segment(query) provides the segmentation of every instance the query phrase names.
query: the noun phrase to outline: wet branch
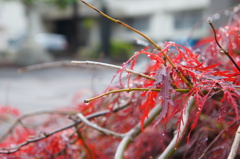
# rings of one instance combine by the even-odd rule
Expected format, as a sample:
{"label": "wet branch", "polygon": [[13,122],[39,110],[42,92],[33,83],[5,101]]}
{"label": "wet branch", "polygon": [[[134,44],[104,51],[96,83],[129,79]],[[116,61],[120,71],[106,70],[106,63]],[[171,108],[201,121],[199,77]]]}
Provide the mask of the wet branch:
{"label": "wet branch", "polygon": [[[75,123],[70,124],[66,126],[53,131],[49,133],[44,132],[44,133],[39,134],[38,137],[37,137],[33,139],[29,139],[26,141],[14,147],[0,148],[0,154],[10,154],[18,151],[25,146],[29,145],[31,143],[37,142],[41,140],[45,139],[57,133],[71,128],[76,126],[81,123],[82,123],[82,120],[77,120],[73,122]],[[125,108],[130,105],[130,103],[126,103],[128,104],[123,105],[113,109],[114,110],[105,110],[94,113],[91,114],[86,116],[85,118],[89,120],[98,117],[103,116],[109,113],[116,112],[117,112]],[[19,118],[7,132],[10,133],[15,129],[18,124]],[[39,113],[34,113],[21,116],[20,119],[26,118],[28,116],[32,116],[40,113],[38,112]],[[6,133],[2,139],[3,140],[6,136],[10,135]],[[62,114],[67,114],[66,112]],[[58,113],[56,112],[55,112],[56,114]],[[40,112],[43,113],[45,112]],[[53,112],[48,112],[51,113]],[[45,113],[47,113],[46,111]]]}
{"label": "wet branch", "polygon": [[183,113],[183,119],[180,124],[180,127],[179,132],[177,129],[174,133],[174,136],[172,140],[164,151],[159,157],[158,159],[166,159],[170,158],[173,153],[174,153],[175,149],[175,147],[179,147],[178,146],[181,142],[182,136],[183,138],[184,132],[185,132],[189,121],[188,122],[189,117],[190,109],[192,105],[194,102],[194,98],[192,95],[189,99],[187,106],[184,110],[186,111],[184,112]]}
{"label": "wet branch", "polygon": [[239,126],[236,132],[234,140],[230,151],[229,155],[227,159],[234,159],[236,156],[239,149],[240,139],[240,126]]}
{"label": "wet branch", "polygon": [[96,124],[90,122],[82,113],[78,113],[77,115],[85,125],[87,125],[92,128],[98,131],[107,135],[109,135],[119,138],[123,138],[124,136],[124,134],[120,134],[109,130],[101,127]]}
{"label": "wet branch", "polygon": [[220,44],[217,39],[217,34],[215,29],[211,21],[208,21],[214,33],[214,38],[216,43],[220,49],[222,53],[226,54],[224,55],[228,55],[227,56],[238,70],[239,72],[240,70],[240,68],[229,53],[227,53],[229,52],[225,50]]}
{"label": "wet branch", "polygon": [[[136,126],[126,133],[124,137],[118,146],[116,151],[114,159],[123,159],[124,155],[124,153],[129,144],[134,140],[134,138],[138,136],[142,131],[142,127],[141,122],[139,122]],[[162,108],[160,105],[158,105],[154,107],[150,112],[147,119],[144,121],[144,125],[143,126],[145,128],[154,120],[157,115],[161,112]]]}

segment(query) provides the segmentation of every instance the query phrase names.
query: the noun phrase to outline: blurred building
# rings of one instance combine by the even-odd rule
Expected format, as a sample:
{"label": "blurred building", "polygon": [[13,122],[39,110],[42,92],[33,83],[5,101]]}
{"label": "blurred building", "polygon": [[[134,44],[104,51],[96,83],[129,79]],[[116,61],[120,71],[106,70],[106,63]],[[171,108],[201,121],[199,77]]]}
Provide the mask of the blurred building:
{"label": "blurred building", "polygon": [[[100,9],[104,6],[106,8],[109,15],[126,23],[142,32],[155,41],[160,42],[168,40],[178,41],[180,42],[189,39],[193,41],[200,39],[208,34],[209,27],[207,21],[208,17],[213,16],[214,19],[221,22],[221,18],[217,16],[218,10],[226,9],[238,3],[238,0],[193,0],[150,0],[97,0],[89,0],[88,2]],[[46,9],[44,17],[48,19],[51,24],[60,32],[66,34],[67,27],[71,27],[67,23],[71,18],[73,13],[70,7],[64,11],[56,9],[57,10],[53,10]],[[87,26],[90,28],[84,28],[84,26],[80,25],[82,32],[80,36],[80,40],[81,44],[94,44],[99,43],[101,29],[99,23],[94,23],[93,26]],[[130,42],[137,38],[142,39],[139,35],[118,24],[111,22],[111,39],[124,40]],[[100,18],[100,15],[88,7],[80,3],[77,3],[80,5],[77,12],[80,23],[89,18]]]}
{"label": "blurred building", "polygon": [[[126,23],[142,32],[152,39],[157,42],[162,42],[168,40],[176,41],[180,43],[188,39],[192,40],[194,42],[208,34],[209,27],[207,23],[208,18],[218,21],[217,25],[222,24],[219,10],[226,9],[240,2],[236,0],[182,0],[116,0],[88,0],[88,2],[100,9],[104,9],[109,15]],[[44,27],[41,30],[51,33],[64,36],[68,42],[69,47],[76,51],[79,46],[95,47],[95,46],[100,44],[103,40],[101,32],[107,33],[112,32],[106,38],[114,39],[122,41],[132,42],[136,39],[143,39],[142,37],[122,26],[113,22],[103,25],[100,21],[101,16],[90,8],[78,2],[78,3],[69,4],[65,9],[61,9],[56,6],[40,3],[35,10]],[[6,32],[19,32],[13,35],[20,37],[27,31],[27,22],[23,12],[24,7],[20,2],[14,2],[0,1],[0,36],[5,37],[5,39],[11,35]],[[1,37],[0,50],[6,46],[6,39],[4,43]],[[15,16],[15,18],[10,18],[5,15],[11,16]],[[13,9],[13,4],[15,8],[18,4],[18,9]],[[8,10],[8,6],[12,5]],[[8,38],[7,43],[10,43]],[[50,37],[49,35],[43,37]],[[5,22],[8,21],[9,25]]]}

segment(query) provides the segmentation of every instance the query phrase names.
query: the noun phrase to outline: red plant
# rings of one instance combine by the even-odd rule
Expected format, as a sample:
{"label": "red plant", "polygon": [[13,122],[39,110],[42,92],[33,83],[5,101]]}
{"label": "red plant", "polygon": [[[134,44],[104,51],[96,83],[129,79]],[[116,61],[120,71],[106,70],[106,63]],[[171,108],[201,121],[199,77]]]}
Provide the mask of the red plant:
{"label": "red plant", "polygon": [[[216,30],[210,22],[214,34],[205,39],[200,40],[193,49],[182,46],[173,42],[165,42],[161,48],[145,35],[125,24],[106,15],[87,3],[81,1],[113,21],[123,25],[140,34],[157,48],[153,52],[149,47],[137,52],[126,62],[121,67],[93,62],[74,62],[81,64],[96,64],[119,69],[113,79],[119,79],[117,84],[111,84],[104,93],[91,99],[85,100],[86,104],[80,102],[72,112],[44,112],[50,115],[39,124],[37,114],[22,116],[1,140],[0,146],[9,148],[1,148],[0,157],[17,158],[90,158],[144,158],[202,158],[215,159],[240,157],[239,144],[240,137],[239,132],[240,79],[239,36],[239,17],[227,25]],[[151,61],[141,73],[133,71],[139,55],[146,55]],[[234,10],[232,15],[239,15]],[[197,48],[200,53],[195,53]],[[68,114],[68,118],[62,118]],[[38,124],[32,124],[34,120]]]}

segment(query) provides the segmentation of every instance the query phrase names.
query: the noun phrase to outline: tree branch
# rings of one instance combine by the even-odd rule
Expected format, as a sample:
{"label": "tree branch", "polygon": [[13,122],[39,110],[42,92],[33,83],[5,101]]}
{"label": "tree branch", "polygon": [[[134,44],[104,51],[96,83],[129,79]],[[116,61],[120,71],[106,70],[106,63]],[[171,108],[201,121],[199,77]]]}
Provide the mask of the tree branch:
{"label": "tree branch", "polygon": [[180,124],[180,128],[179,132],[177,129],[174,133],[174,137],[162,154],[160,155],[158,159],[166,159],[170,158],[173,153],[174,153],[175,149],[181,142],[181,140],[187,127],[188,123],[189,116],[190,110],[191,107],[194,102],[194,98],[195,97],[191,96],[188,102],[188,104],[186,108],[185,109],[185,114],[183,111],[183,119],[181,123]]}
{"label": "tree branch", "polygon": [[[72,61],[72,64],[78,64],[91,65],[102,66],[111,68],[116,69],[123,69],[123,67],[111,64],[99,62],[91,61]],[[136,71],[129,69],[124,69],[125,72],[126,70],[126,72],[134,74],[134,75],[143,77],[147,79],[154,80],[155,82],[155,78],[152,77],[142,73],[140,73]]]}
{"label": "tree branch", "polygon": [[229,53],[221,46],[217,39],[217,34],[215,29],[211,21],[208,21],[214,33],[214,38],[216,43],[220,49],[222,53],[226,54],[224,55],[228,55],[227,56],[235,66],[238,70],[239,72],[240,70],[240,68]]}
{"label": "tree branch", "polygon": [[234,159],[236,156],[239,148],[240,140],[240,124],[238,128],[239,129],[237,129],[233,143],[228,157],[227,159]]}
{"label": "tree branch", "polygon": [[[39,64],[33,65],[18,69],[18,72],[21,73],[28,71],[30,71],[40,69],[56,67],[65,66],[76,66],[76,64],[79,65],[89,65],[105,67],[113,69],[115,69],[120,70],[118,69],[123,69],[123,67],[111,64],[99,62],[91,61],[59,61],[55,62],[52,62]],[[129,69],[124,69],[126,72],[134,74],[134,75],[143,77],[150,80],[154,80],[155,82],[155,78],[152,77],[142,73],[140,73],[136,71]]]}
{"label": "tree branch", "polygon": [[81,119],[83,123],[96,130],[107,135],[109,135],[119,138],[123,138],[124,136],[124,134],[120,134],[109,130],[101,127],[96,124],[91,123],[89,120],[86,119],[88,118],[84,117],[85,116],[81,113],[78,113],[77,116]]}
{"label": "tree branch", "polygon": [[22,122],[23,119],[34,116],[45,114],[51,114],[64,115],[75,114],[78,112],[74,112],[58,111],[42,111],[38,112],[35,112],[22,115],[15,120],[15,121],[9,129],[5,132],[3,136],[0,137],[0,142],[2,142],[8,135],[12,133],[14,129],[18,124],[23,125]]}
{"label": "tree branch", "polygon": [[38,64],[32,65],[18,69],[18,72],[21,73],[28,71],[30,71],[40,69],[49,68],[56,67],[69,66],[73,66],[75,65],[70,62],[72,61],[54,61],[56,62],[51,62]]}
{"label": "tree branch", "polygon": [[110,20],[121,25],[122,25],[127,28],[135,32],[140,35],[147,40],[155,47],[156,47],[157,50],[161,51],[161,52],[164,57],[175,70],[177,70],[177,73],[178,75],[186,85],[190,88],[192,88],[192,84],[184,77],[180,70],[178,70],[174,63],[172,61],[166,53],[161,50],[163,49],[147,36],[141,32],[134,28],[119,20],[113,18],[105,14],[93,6],[83,0],[80,1],[89,7],[96,11],[101,15]]}
{"label": "tree branch", "polygon": [[[124,153],[124,152],[128,146],[131,141],[142,132],[142,128],[141,123],[140,121],[135,127],[125,134],[124,138],[122,140],[118,146],[116,151],[114,159],[123,159]],[[162,108],[160,105],[156,105],[150,112],[147,119],[144,122],[144,128],[145,128],[154,120],[157,115],[161,112]]]}
{"label": "tree branch", "polygon": [[[8,148],[1,148],[0,150],[0,154],[10,154],[18,151],[23,147],[31,143],[33,143],[47,138],[57,133],[71,128],[74,127],[79,124],[82,123],[82,120],[77,120],[77,121],[62,128],[60,128],[56,130],[49,133],[45,133],[39,134],[39,136],[38,137],[33,139],[29,139],[26,141],[14,147]],[[117,112],[125,108],[131,104],[129,103],[124,105],[123,105],[113,109],[114,110],[104,110],[99,112],[93,113],[85,117],[87,120],[91,119],[105,115],[112,112]],[[17,124],[17,122],[15,122],[15,124],[11,127],[9,131],[6,132],[11,132]],[[28,116],[32,114],[29,114],[25,116]]]}
{"label": "tree branch", "polygon": [[[102,94],[89,99],[84,100],[85,103],[88,103],[92,101],[100,98],[113,93],[125,92],[140,91],[155,91],[159,92],[162,90],[160,89],[143,88],[126,88],[128,89],[123,89],[113,90]],[[175,89],[175,91],[185,93],[189,92],[189,89]]]}
{"label": "tree branch", "polygon": [[226,131],[237,122],[240,122],[237,120],[235,121],[228,126],[220,132],[208,146],[203,152],[202,155],[197,159],[202,159],[203,158],[205,154],[215,142],[219,140],[219,139],[225,131]]}

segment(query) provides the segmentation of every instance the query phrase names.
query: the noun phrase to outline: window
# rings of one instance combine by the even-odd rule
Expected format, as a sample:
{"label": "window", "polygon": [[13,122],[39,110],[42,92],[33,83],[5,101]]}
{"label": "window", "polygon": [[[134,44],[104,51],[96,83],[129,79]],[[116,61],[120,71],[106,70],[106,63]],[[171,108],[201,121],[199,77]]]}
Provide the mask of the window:
{"label": "window", "polygon": [[150,16],[144,16],[140,17],[140,16],[138,17],[128,18],[125,20],[123,21],[125,22],[131,26],[132,27],[140,31],[147,31],[149,30]]}
{"label": "window", "polygon": [[175,14],[174,25],[175,29],[187,29],[192,28],[195,23],[202,18],[203,12],[202,10],[192,10],[188,11],[184,11],[176,12]]}

